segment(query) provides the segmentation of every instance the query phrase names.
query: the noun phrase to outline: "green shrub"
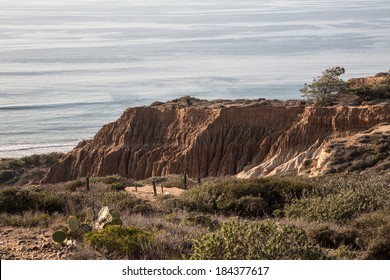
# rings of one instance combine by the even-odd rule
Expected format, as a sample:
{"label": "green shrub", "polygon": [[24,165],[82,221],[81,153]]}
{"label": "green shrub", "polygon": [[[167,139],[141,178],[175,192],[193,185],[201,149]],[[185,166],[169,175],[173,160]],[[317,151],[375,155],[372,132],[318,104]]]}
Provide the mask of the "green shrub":
{"label": "green shrub", "polygon": [[108,176],[99,178],[95,178],[94,181],[103,183],[108,185],[111,184],[120,182],[124,182],[126,179],[119,176],[113,175]]}
{"label": "green shrub", "polygon": [[151,107],[163,105],[165,103],[160,101],[156,101],[150,104]]}
{"label": "green shrub", "polygon": [[332,228],[328,225],[319,225],[308,231],[308,237],[313,240],[317,244],[318,244],[322,247],[330,248],[335,249],[342,245],[349,246],[353,248],[357,248],[356,240],[359,234],[355,230],[347,229],[339,229],[337,230]]}
{"label": "green shrub", "polygon": [[351,94],[352,93],[357,96],[360,100],[365,101],[367,101],[377,99],[389,99],[390,97],[390,78],[388,78],[381,81],[381,82],[370,85],[366,85],[360,86],[357,88],[351,90]]}
{"label": "green shrub", "polygon": [[112,191],[120,191],[124,190],[126,186],[130,185],[130,184],[129,180],[123,177],[121,177],[117,175],[112,175],[103,177],[98,178],[94,178],[90,181],[95,182],[102,183],[108,185]]}
{"label": "green shrub", "polygon": [[39,211],[48,213],[61,212],[65,212],[65,202],[64,198],[57,195],[41,192],[37,190],[31,189],[25,189],[13,187],[11,188],[7,188],[0,191],[0,212],[13,213],[11,214],[22,213],[26,211]]}
{"label": "green shrub", "polygon": [[104,192],[77,192],[65,191],[47,190],[44,188],[34,188],[8,187],[0,190],[0,212],[4,212],[14,214],[20,214],[26,211],[39,211],[51,214],[56,212],[68,215],[73,215],[82,212],[89,207],[97,211],[106,205],[111,209],[118,211],[125,211],[129,213],[150,213],[154,211],[153,207],[149,203],[138,198],[127,192],[118,192],[114,191]]}
{"label": "green shrub", "polygon": [[5,213],[1,214],[0,219],[0,225],[5,226],[11,226],[28,227],[43,226],[47,226],[49,223],[51,218],[48,214],[40,212],[35,212],[27,211],[29,212],[25,212],[22,214],[9,214]]}
{"label": "green shrub", "polygon": [[127,185],[126,183],[122,182],[116,182],[109,184],[110,189],[113,191],[121,191],[125,190],[125,189]]}
{"label": "green shrub", "polygon": [[151,205],[143,201],[138,204],[134,205],[131,210],[132,213],[140,214],[145,215],[150,215],[154,213],[154,209]]}
{"label": "green shrub", "polygon": [[19,159],[1,159],[0,162],[0,170],[15,170],[19,169],[23,167],[23,162]]}
{"label": "green shrub", "polygon": [[9,185],[13,184],[22,185],[32,181],[34,182],[38,182],[42,179],[48,168],[58,161],[63,154],[57,153],[49,153],[51,154],[34,155],[21,158],[13,159],[14,158],[6,159],[0,159],[0,185]]}
{"label": "green shrub", "polygon": [[310,221],[323,222],[333,222],[341,224],[362,214],[379,210],[390,210],[390,187],[389,189],[390,178],[389,174],[385,175],[376,175],[362,176],[358,175],[338,176],[329,176],[322,178],[318,178],[313,180],[318,186],[306,192],[301,199],[296,199],[286,206],[284,210],[286,216]]}
{"label": "green shrub", "polygon": [[205,235],[194,240],[194,249],[191,258],[199,260],[220,259],[235,260],[240,259],[244,260],[251,259],[257,260],[262,259],[271,259],[275,260],[286,259],[322,259],[323,255],[320,250],[309,242],[304,232],[295,226],[273,223],[269,220],[260,222],[242,222],[236,221],[224,223],[219,231]]}
{"label": "green shrub", "polygon": [[15,171],[11,170],[1,170],[0,173],[0,184],[7,183],[14,180],[12,179],[16,178],[15,177],[17,173]]}
{"label": "green shrub", "polygon": [[150,205],[146,202],[138,198],[127,192],[114,192],[110,191],[112,192],[108,192],[97,194],[96,197],[97,201],[101,202],[102,205],[99,205],[99,207],[107,205],[109,207],[117,211],[128,211],[132,212],[132,211],[136,206],[139,210],[139,205],[145,205],[145,207],[150,207]]}
{"label": "green shrub", "polygon": [[267,205],[261,197],[244,196],[234,201],[232,212],[245,217],[260,217],[266,214],[267,210]]}
{"label": "green shrub", "polygon": [[108,255],[118,257],[124,257],[132,259],[138,259],[142,257],[143,251],[143,247],[147,245],[152,242],[153,238],[152,234],[149,232],[136,227],[124,227],[117,225],[108,226],[100,230],[96,230],[90,233],[84,234],[84,240],[89,244],[99,251]]}
{"label": "green shrub", "polygon": [[[365,257],[366,259],[375,260],[389,260],[390,258],[390,237],[388,233],[388,231],[386,235],[382,237],[378,237],[371,242],[368,247],[367,250]],[[386,229],[390,231],[390,228]]]}
{"label": "green shrub", "polygon": [[43,154],[38,154],[15,159],[2,159],[0,163],[0,170],[8,169],[13,170],[21,169],[21,168],[44,167],[49,167],[56,163],[63,155],[62,153],[58,153],[54,152],[55,153]]}
{"label": "green shrub", "polygon": [[202,215],[190,214],[190,215],[185,218],[184,218],[183,222],[185,225],[200,226],[207,228],[211,230],[212,230],[216,229],[219,225],[218,221],[211,219],[211,217],[207,215]]}
{"label": "green shrub", "polygon": [[67,206],[66,197],[64,197],[58,194],[54,193],[49,193],[41,192],[40,195],[38,211],[39,210],[43,212],[51,214],[54,213],[65,213],[66,211]]}
{"label": "green shrub", "polygon": [[336,251],[337,259],[348,260],[352,260],[356,258],[356,253],[348,248],[347,246],[343,245],[339,247],[338,247]]}
{"label": "green shrub", "polygon": [[180,202],[180,207],[184,207],[194,211],[210,213],[221,212],[221,213],[253,217],[260,217],[266,214],[271,214],[274,210],[283,208],[285,204],[295,198],[301,197],[303,190],[312,188],[312,186],[306,183],[294,180],[275,178],[243,180],[227,180],[223,181],[206,183],[200,187],[192,189],[181,194],[179,198]]}
{"label": "green shrub", "polygon": [[0,211],[8,213],[21,213],[29,210],[34,211],[38,210],[39,206],[39,198],[40,198],[39,194],[26,190],[19,189],[14,187],[15,188],[7,188],[0,191]]}
{"label": "green shrub", "polygon": [[26,211],[39,211],[47,213],[61,212],[65,212],[65,202],[64,198],[57,195],[41,192],[35,189],[25,189],[13,187],[11,188],[7,188],[0,190],[0,212],[4,212],[14,214],[18,213],[20,214]]}
{"label": "green shrub", "polygon": [[170,213],[184,207],[181,199],[172,195],[163,195],[161,196],[157,196],[157,199],[154,205],[155,205],[158,210],[164,213]]}
{"label": "green shrub", "polygon": [[75,180],[70,182],[69,182],[65,185],[65,189],[69,191],[72,191],[73,192],[77,190],[77,188],[82,187],[86,185],[86,182],[82,180]]}
{"label": "green shrub", "polygon": [[355,220],[353,224],[354,228],[359,232],[359,236],[362,240],[363,245],[366,250],[363,256],[364,259],[390,259],[390,211],[376,211],[376,212],[363,215]]}
{"label": "green shrub", "polygon": [[340,193],[327,195],[326,197],[317,197],[301,198],[300,200],[296,200],[291,204],[285,207],[284,211],[286,216],[292,218],[298,218],[309,221],[324,222],[334,222],[340,224],[345,223],[345,222],[362,213],[368,212],[374,209],[366,197],[359,195],[352,191],[348,191]]}

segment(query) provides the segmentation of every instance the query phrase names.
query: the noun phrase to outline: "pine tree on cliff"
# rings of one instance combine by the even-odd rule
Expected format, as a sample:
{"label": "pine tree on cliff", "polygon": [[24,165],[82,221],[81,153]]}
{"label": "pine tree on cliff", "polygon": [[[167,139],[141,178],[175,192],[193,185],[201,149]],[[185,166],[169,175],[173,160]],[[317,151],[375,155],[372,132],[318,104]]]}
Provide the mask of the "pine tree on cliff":
{"label": "pine tree on cliff", "polygon": [[345,92],[346,88],[346,82],[339,78],[339,76],[345,73],[345,69],[341,67],[337,66],[337,67],[327,69],[323,71],[321,76],[314,78],[311,84],[305,83],[303,88],[299,90],[305,98],[306,96],[309,100],[313,100],[319,103],[325,104],[330,102],[335,101]]}

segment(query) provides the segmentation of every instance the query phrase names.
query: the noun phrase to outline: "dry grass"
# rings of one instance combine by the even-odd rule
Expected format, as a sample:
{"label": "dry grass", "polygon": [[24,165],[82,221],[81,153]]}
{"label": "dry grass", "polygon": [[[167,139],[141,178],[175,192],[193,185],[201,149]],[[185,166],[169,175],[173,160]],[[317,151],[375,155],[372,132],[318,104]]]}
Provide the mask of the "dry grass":
{"label": "dry grass", "polygon": [[180,108],[216,108],[218,109],[232,107],[241,107],[264,106],[302,106],[306,104],[306,101],[300,100],[288,100],[284,101],[278,100],[268,100],[263,98],[257,99],[247,99],[227,100],[223,99],[209,100],[203,100],[189,96],[184,96],[164,103],[158,101],[154,102],[149,106],[154,107],[161,109]]}
{"label": "dry grass", "polygon": [[[99,179],[91,182],[91,191],[87,193],[81,185],[73,191],[69,190],[66,183],[36,187],[16,188],[7,194],[6,189],[0,190],[1,209],[0,218],[0,226],[23,227],[27,229],[44,228],[51,233],[65,226],[68,215],[74,215],[82,219],[87,207],[91,207],[97,213],[102,206],[107,206],[120,212],[123,225],[136,227],[153,233],[153,242],[143,245],[141,259],[188,259],[194,253],[194,240],[199,240],[203,236],[219,231],[223,223],[233,220],[252,222],[259,222],[265,219],[277,224],[291,226],[304,232],[311,244],[320,248],[323,255],[331,259],[377,259],[390,258],[388,254],[390,235],[390,175],[369,175],[327,176],[308,179],[287,179],[273,178],[265,180],[232,180],[228,178],[221,179],[211,178],[204,181],[201,187],[194,188],[177,197],[172,195],[158,196],[156,200],[146,201],[125,191],[112,191],[109,186],[110,182],[104,182]],[[228,202],[246,201],[247,196],[259,196],[273,205],[272,210],[267,216],[259,215],[243,215],[244,212],[230,211],[210,211],[207,205],[229,206]],[[113,257],[96,251],[80,242],[70,257],[74,259],[103,259]],[[297,217],[288,214],[291,209],[301,211]],[[308,207],[297,207],[309,202],[313,204],[313,211]],[[180,177],[172,177],[165,181],[176,180]],[[354,199],[347,199],[350,193]],[[233,237],[238,240],[243,237],[239,236]],[[183,204],[184,198],[189,206]],[[19,203],[12,208],[12,203]],[[6,211],[20,209],[15,212]],[[165,188],[168,192],[173,189]]]}

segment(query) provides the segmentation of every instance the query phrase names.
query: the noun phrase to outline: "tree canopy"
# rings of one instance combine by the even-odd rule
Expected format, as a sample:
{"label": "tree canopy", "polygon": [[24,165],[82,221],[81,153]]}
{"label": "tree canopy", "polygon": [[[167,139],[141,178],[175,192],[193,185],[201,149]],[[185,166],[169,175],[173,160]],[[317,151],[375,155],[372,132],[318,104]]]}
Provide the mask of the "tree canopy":
{"label": "tree canopy", "polygon": [[305,83],[303,88],[299,89],[303,96],[306,97],[317,102],[327,102],[332,101],[345,91],[346,87],[346,82],[338,77],[345,73],[345,69],[341,67],[337,66],[337,67],[330,68],[323,71],[321,76],[314,78],[311,84]]}

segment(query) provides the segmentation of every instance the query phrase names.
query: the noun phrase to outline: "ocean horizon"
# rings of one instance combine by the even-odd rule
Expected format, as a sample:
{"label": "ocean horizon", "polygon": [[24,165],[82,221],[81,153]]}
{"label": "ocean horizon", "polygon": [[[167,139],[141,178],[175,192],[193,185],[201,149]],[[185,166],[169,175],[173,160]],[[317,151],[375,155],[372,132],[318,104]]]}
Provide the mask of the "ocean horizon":
{"label": "ocean horizon", "polygon": [[343,78],[371,76],[390,69],[390,2],[383,0],[372,1],[334,0],[315,1],[301,0],[286,1],[182,0],[159,1],[155,0],[122,1],[118,0],[50,0],[0,0],[0,149],[0,157],[19,157],[40,153],[69,151],[81,140],[92,138],[103,125],[118,119],[126,108],[151,104],[155,101],[166,101],[187,95],[203,99],[240,99],[244,98],[299,99],[301,87],[327,68],[341,66],[347,70]]}

